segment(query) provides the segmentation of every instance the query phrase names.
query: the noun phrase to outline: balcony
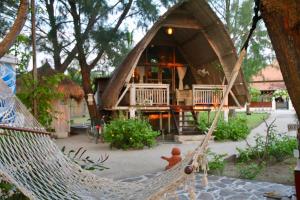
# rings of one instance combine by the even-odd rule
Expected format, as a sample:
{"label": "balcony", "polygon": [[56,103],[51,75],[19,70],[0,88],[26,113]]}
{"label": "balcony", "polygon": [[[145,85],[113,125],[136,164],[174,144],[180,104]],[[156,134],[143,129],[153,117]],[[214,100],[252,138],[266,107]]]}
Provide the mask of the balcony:
{"label": "balcony", "polygon": [[[129,107],[135,107],[139,109],[149,109],[153,110],[158,109],[167,109],[170,105],[170,97],[171,99],[170,90],[170,85],[168,84],[137,83],[132,83],[127,85],[127,86],[120,97],[117,106],[116,104],[116,109],[125,109]],[[176,98],[171,102],[176,103],[171,105],[186,106],[202,106],[207,107],[216,106],[220,105],[224,95],[225,85],[193,85],[191,90],[176,90]],[[118,106],[122,99],[126,94],[127,104],[126,103],[122,106]],[[225,105],[227,105],[229,100],[225,99]]]}
{"label": "balcony", "polygon": [[[192,91],[193,97],[193,106],[201,105],[208,106],[216,106],[220,105],[224,96],[225,87],[227,86],[223,85],[193,85]],[[226,98],[225,100],[225,104],[226,106],[228,101]]]}
{"label": "balcony", "polygon": [[168,106],[170,103],[169,84],[144,84],[138,83],[140,84],[130,84],[129,88],[130,92],[130,106]]}

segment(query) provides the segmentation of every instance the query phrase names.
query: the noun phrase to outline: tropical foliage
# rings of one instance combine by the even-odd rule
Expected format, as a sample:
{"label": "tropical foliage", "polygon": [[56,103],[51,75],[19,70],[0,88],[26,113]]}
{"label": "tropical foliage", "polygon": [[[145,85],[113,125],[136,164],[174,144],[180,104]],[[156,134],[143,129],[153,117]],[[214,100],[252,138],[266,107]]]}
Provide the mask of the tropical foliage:
{"label": "tropical foliage", "polygon": [[273,93],[273,97],[276,98],[281,97],[285,99],[286,99],[290,96],[289,95],[286,89],[279,89],[277,90]]}
{"label": "tropical foliage", "polygon": [[219,121],[219,122],[216,129],[213,134],[215,136],[215,140],[231,140],[235,141],[243,139],[247,139],[246,138],[250,132],[249,127],[248,129],[247,123],[245,118],[241,118],[235,117],[237,118],[230,118],[228,122],[222,121],[224,120]]}
{"label": "tropical foliage", "polygon": [[72,161],[81,166],[82,169],[93,171],[96,170],[101,171],[107,169],[109,169],[108,168],[104,166],[104,162],[108,160],[109,156],[105,154],[106,155],[100,155],[100,157],[96,160],[92,159],[90,156],[86,156],[87,150],[82,147],[81,147],[76,150],[73,149],[67,150],[65,146],[60,150],[65,154],[65,155],[69,157]]}
{"label": "tropical foliage", "polygon": [[26,106],[27,108],[32,109],[33,98],[36,98],[38,105],[37,111],[38,115],[38,119],[41,124],[46,127],[49,128],[54,117],[55,109],[52,103],[53,101],[62,98],[62,94],[57,91],[58,84],[60,83],[64,76],[61,74],[59,74],[47,77],[46,76],[41,79],[42,84],[38,84],[34,90],[34,81],[31,74],[28,73],[21,76],[20,80],[22,84],[22,89],[16,93],[20,99]]}
{"label": "tropical foliage", "polygon": [[[207,0],[213,9],[222,20],[226,27],[232,39],[237,50],[241,49],[242,45],[245,40],[250,29],[253,15],[254,0],[246,0],[242,1],[238,0]],[[250,45],[248,49],[247,57],[243,64],[243,69],[246,80],[249,81],[251,77],[261,70],[264,67],[272,62],[275,57],[269,37],[267,31],[263,22],[258,22],[255,32],[250,42]]]}
{"label": "tropical foliage", "polygon": [[261,100],[261,94],[260,90],[256,89],[257,88],[250,87],[250,90],[251,102],[260,102]]}
{"label": "tropical foliage", "polygon": [[115,119],[110,122],[104,129],[104,140],[110,143],[111,147],[122,149],[127,149],[131,148],[136,149],[141,149],[145,146],[152,147],[156,142],[155,138],[160,134],[157,132],[152,130],[151,126],[148,121],[140,119]]}

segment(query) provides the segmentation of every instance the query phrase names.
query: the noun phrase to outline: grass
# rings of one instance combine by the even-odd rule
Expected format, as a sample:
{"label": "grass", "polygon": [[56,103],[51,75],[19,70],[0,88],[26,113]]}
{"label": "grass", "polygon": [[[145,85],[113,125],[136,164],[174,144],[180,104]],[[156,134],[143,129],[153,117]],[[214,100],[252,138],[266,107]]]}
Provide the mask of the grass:
{"label": "grass", "polygon": [[[236,115],[237,117],[246,118],[248,128],[251,130],[255,128],[263,122],[263,121],[269,117],[269,113],[251,113],[251,115],[246,115],[246,113],[244,112],[237,112]],[[208,118],[208,112],[201,112],[200,115],[200,119],[204,119],[203,118],[207,120]],[[215,113],[213,110],[210,114],[210,123],[214,119]],[[222,112],[219,118],[221,119],[223,118],[223,114]]]}
{"label": "grass", "polygon": [[250,130],[251,130],[255,128],[260,125],[263,121],[269,117],[269,113],[251,113],[251,115],[245,115],[247,114],[243,112],[239,112],[238,111],[237,116],[240,117],[246,118],[247,121],[247,125]]}

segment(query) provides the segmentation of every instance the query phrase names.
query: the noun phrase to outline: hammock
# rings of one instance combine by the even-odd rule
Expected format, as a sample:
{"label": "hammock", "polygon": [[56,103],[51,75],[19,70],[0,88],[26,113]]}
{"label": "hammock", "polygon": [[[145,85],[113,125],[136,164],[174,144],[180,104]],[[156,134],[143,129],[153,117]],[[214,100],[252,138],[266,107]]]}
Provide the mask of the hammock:
{"label": "hammock", "polygon": [[[83,170],[62,153],[55,143],[51,140],[50,135],[46,133],[45,129],[40,125],[4,83],[0,80],[1,105],[4,112],[1,113],[0,126],[0,174],[14,184],[25,195],[31,199],[129,199],[159,199],[163,197],[167,198],[171,194],[175,192],[177,188],[185,184],[186,185],[192,184],[193,174],[186,174],[184,169],[188,166],[197,166],[201,154],[201,165],[204,170],[208,167],[203,154],[206,140],[202,143],[201,147],[186,157],[180,164],[156,177],[140,183],[125,183],[108,179],[100,178],[87,171]],[[189,187],[192,200],[193,198],[192,187]],[[207,139],[211,136],[207,134]]]}
{"label": "hammock", "polygon": [[[70,199],[74,200],[81,199],[87,200],[92,199],[104,200],[109,199],[119,200],[123,199],[130,200],[142,200],[167,199],[175,195],[176,189],[183,186],[190,193],[190,199],[196,199],[195,195],[193,191],[193,182],[194,176],[192,172],[201,169],[204,171],[203,185],[207,184],[207,163],[206,153],[208,142],[217,123],[218,117],[224,105],[224,99],[218,110],[214,120],[205,138],[201,144],[181,162],[174,167],[155,177],[139,183],[126,183],[98,177],[91,173],[82,169],[62,153],[46,131],[30,113],[7,86],[0,79],[0,147],[0,175],[4,177],[13,184],[25,195],[29,198],[41,200],[45,199]],[[239,58],[232,72],[231,79],[225,92],[224,97],[228,96],[238,74],[243,59],[246,53],[245,48],[241,53]]]}
{"label": "hammock", "polygon": [[38,122],[0,78],[0,176],[2,176],[13,184],[25,195],[30,199],[45,200],[52,199],[59,200],[63,199],[78,200],[147,200],[168,199],[171,197],[176,197],[176,189],[182,187],[188,191],[191,200],[195,200],[196,196],[193,190],[194,176],[192,172],[202,170],[204,173],[202,182],[205,187],[207,184],[207,177],[208,163],[206,155],[208,143],[217,124],[218,119],[225,102],[224,100],[229,94],[238,74],[245,56],[249,41],[257,23],[262,18],[259,14],[259,1],[256,0],[254,9],[255,15],[252,20],[252,26],[235,65],[232,72],[221,103],[209,130],[201,144],[191,153],[186,156],[185,159],[169,170],[155,177],[139,183],[126,183],[98,177],[91,173],[82,169],[62,153],[58,147],[51,139],[50,135]]}
{"label": "hammock", "polygon": [[229,94],[239,72],[250,40],[257,23],[262,18],[259,14],[259,0],[256,0],[254,10],[255,14],[252,20],[252,26],[231,74],[229,82],[224,94],[223,99],[219,107],[209,130],[201,144],[191,153],[186,156],[185,159],[169,170],[155,177],[139,183],[126,183],[109,179],[101,178],[81,168],[62,153],[58,147],[51,139],[50,135],[39,123],[13,93],[13,92],[0,78],[0,175],[16,186],[20,191],[30,199],[45,200],[52,199],[59,200],[63,199],[78,200],[147,200],[168,199],[171,197],[176,197],[176,189],[182,187],[188,191],[190,199],[195,200],[196,196],[194,192],[194,176],[192,172],[202,170],[204,173],[202,182],[205,187],[207,184],[207,177],[208,163],[206,155],[208,143],[217,124],[218,118],[224,105],[225,99]]}

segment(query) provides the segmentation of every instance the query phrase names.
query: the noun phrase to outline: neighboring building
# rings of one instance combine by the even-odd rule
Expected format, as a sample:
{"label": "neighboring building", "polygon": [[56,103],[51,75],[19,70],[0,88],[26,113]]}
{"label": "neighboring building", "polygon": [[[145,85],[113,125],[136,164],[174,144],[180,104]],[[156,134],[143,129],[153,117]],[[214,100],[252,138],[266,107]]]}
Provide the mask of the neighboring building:
{"label": "neighboring building", "polygon": [[[262,95],[265,95],[266,95],[267,101],[269,101],[268,94],[272,95],[274,91],[281,89],[286,89],[286,87],[281,72],[280,67],[276,59],[272,64],[267,66],[264,68],[251,79],[250,86],[261,91]],[[263,96],[261,101],[264,101],[264,96]]]}
{"label": "neighboring building", "polygon": [[[59,138],[64,138],[68,137],[70,132],[71,118],[72,115],[80,114],[82,112],[84,104],[82,102],[84,99],[84,92],[80,85],[77,84],[71,80],[66,76],[57,87],[57,91],[62,94],[62,99],[53,100],[52,105],[55,110],[53,113],[53,120],[51,126],[53,130],[53,136]],[[39,84],[43,84],[42,76],[43,77],[51,76],[56,74],[55,70],[51,68],[49,64],[45,63],[43,66],[37,69],[38,76],[39,80]],[[18,92],[26,90],[26,88],[22,87],[22,79],[18,78],[17,82],[18,86]],[[77,104],[73,102],[76,100]]]}
{"label": "neighboring building", "polygon": [[[148,116],[157,129],[166,132],[176,131],[178,135],[189,134],[199,134],[195,127],[197,123],[196,113],[202,111],[209,111],[217,108],[223,97],[223,93],[237,58],[236,52],[232,42],[223,24],[209,6],[205,0],[189,0],[178,4],[167,11],[153,26],[144,37],[132,50],[112,75],[111,79],[98,79],[98,96],[99,107],[103,110],[114,112],[121,110],[127,112],[129,117],[135,117],[138,113]],[[225,117],[229,107],[236,108],[244,105],[248,100],[248,89],[241,71],[232,90],[232,94],[226,100]]]}
{"label": "neighboring building", "polygon": [[[259,98],[257,102],[251,102],[250,107],[259,107],[272,108],[272,102],[274,94],[274,92],[282,90],[286,90],[286,88],[280,68],[279,64],[277,60],[276,60],[270,65],[269,65],[264,68],[256,75],[252,77],[250,84],[251,87],[256,89],[260,91],[261,92],[260,99]],[[283,96],[279,96],[275,98],[274,97],[273,109],[288,109],[289,107],[289,99]]]}

